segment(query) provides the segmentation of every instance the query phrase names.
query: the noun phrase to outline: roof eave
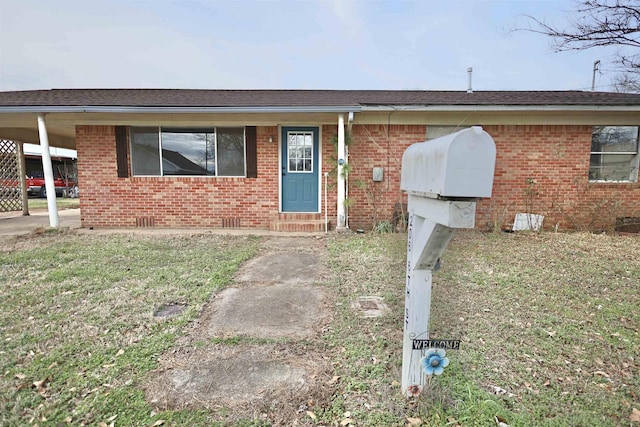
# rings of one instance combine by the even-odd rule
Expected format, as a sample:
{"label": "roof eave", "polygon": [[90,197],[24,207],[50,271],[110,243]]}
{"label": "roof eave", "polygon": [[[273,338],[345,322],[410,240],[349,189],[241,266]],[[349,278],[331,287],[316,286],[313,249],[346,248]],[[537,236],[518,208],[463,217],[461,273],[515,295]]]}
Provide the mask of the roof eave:
{"label": "roof eave", "polygon": [[362,110],[360,106],[267,106],[245,107],[179,107],[137,106],[133,107],[119,106],[0,106],[0,113],[201,113],[205,114],[220,113],[338,113],[358,112]]}
{"label": "roof eave", "polygon": [[374,105],[364,105],[361,109],[362,112],[374,111],[375,112],[399,112],[403,111],[420,112],[470,112],[485,111],[489,112],[522,111],[582,111],[586,112],[597,111],[617,111],[640,112],[640,105]]}
{"label": "roof eave", "polygon": [[235,107],[183,107],[135,106],[131,107],[123,106],[36,106],[0,106],[0,113],[142,113],[182,113],[219,114],[232,113],[239,114],[290,113],[338,113],[361,112],[474,112],[482,111],[491,112],[524,111],[537,111],[541,112],[564,111],[588,112],[597,111],[640,112],[640,105],[388,105],[334,106],[263,106],[249,107],[245,106]]}

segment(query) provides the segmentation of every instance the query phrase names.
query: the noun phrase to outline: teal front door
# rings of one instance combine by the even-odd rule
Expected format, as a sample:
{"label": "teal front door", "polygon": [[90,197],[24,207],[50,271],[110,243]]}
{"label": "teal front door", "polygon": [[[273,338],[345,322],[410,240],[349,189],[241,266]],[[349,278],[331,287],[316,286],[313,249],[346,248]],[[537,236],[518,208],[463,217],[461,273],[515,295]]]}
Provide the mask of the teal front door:
{"label": "teal front door", "polygon": [[282,182],[282,212],[318,212],[319,182],[319,129],[315,127],[282,127],[282,166],[281,170]]}

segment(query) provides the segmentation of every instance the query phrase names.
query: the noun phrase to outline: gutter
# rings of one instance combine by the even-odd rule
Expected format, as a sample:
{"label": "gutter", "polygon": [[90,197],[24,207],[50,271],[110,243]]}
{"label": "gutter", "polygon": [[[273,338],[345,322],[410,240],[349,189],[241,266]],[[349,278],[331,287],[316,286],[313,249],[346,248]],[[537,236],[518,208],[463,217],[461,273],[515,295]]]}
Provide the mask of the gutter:
{"label": "gutter", "polygon": [[130,107],[120,106],[0,106],[0,113],[171,113],[186,113],[207,114],[220,113],[224,114],[232,113],[349,113],[348,125],[352,124],[353,113],[362,112],[387,112],[391,111],[406,112],[457,112],[482,111],[493,112],[516,111],[540,111],[544,112],[555,111],[575,111],[579,112],[596,111],[627,112],[640,112],[640,105],[634,106],[624,105],[618,106],[572,105],[436,105],[362,105],[358,106],[273,106],[247,107],[160,107],[156,106],[148,107],[134,106]]}
{"label": "gutter", "polygon": [[387,112],[391,111],[396,112],[453,112],[486,111],[490,112],[494,111],[498,112],[511,111],[587,111],[640,112],[640,105],[635,106],[623,105],[619,106],[571,105],[533,105],[529,106],[525,105],[418,105],[388,105],[368,106],[364,105],[359,112]]}
{"label": "gutter", "polygon": [[0,113],[206,113],[322,113],[343,113],[358,112],[362,109],[358,106],[272,106],[250,107],[145,107],[136,106],[134,107],[116,106],[0,106]]}

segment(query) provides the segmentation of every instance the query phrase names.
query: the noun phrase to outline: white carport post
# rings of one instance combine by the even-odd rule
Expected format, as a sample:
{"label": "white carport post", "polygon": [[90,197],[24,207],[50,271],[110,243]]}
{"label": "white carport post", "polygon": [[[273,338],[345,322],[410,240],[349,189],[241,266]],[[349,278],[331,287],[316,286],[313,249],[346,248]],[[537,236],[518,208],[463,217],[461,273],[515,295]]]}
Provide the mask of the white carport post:
{"label": "white carport post", "polygon": [[57,228],[59,225],[59,220],[56,201],[56,197],[53,170],[51,161],[49,143],[44,114],[38,114],[38,127],[40,143],[42,154],[42,159],[46,193],[50,224],[50,228]]}
{"label": "white carport post", "polygon": [[345,142],[344,115],[340,114],[338,117],[338,141],[337,156],[338,160],[337,175],[337,230],[346,229],[346,216],[345,201],[346,195],[345,188],[346,190],[344,171],[344,165],[346,161]]}

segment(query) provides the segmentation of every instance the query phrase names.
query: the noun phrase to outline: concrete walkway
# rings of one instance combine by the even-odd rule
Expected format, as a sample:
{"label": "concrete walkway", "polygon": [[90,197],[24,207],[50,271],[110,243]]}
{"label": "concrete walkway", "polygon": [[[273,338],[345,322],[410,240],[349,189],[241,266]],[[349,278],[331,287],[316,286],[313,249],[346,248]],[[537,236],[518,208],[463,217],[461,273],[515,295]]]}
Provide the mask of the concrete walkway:
{"label": "concrete walkway", "polygon": [[[47,211],[36,211],[27,216],[22,216],[20,212],[3,213],[0,219],[0,241],[5,241],[16,236],[29,234],[39,228],[49,228],[50,224],[48,213]],[[74,229],[80,229],[80,209],[65,209],[59,211],[59,217],[60,227],[68,227]]]}
{"label": "concrete walkway", "polygon": [[331,294],[322,282],[327,280],[326,241],[308,235],[304,237],[271,237],[263,240],[261,253],[241,267],[230,287],[214,295],[188,333],[179,344],[160,357],[160,366],[150,377],[144,389],[149,402],[160,409],[189,407],[210,409],[227,408],[232,415],[227,421],[231,424],[239,419],[265,416],[274,425],[282,425],[281,417],[296,418],[301,408],[309,402],[318,402],[333,392],[331,367],[321,349],[320,336],[330,320],[332,301]]}

